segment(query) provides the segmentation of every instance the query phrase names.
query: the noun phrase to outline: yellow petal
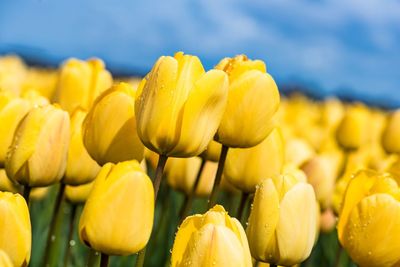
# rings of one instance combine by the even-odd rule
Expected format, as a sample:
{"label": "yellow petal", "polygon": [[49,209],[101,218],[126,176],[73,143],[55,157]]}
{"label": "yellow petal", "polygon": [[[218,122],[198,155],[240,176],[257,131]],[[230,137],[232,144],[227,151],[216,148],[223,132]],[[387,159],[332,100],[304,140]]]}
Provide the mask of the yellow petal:
{"label": "yellow petal", "polygon": [[279,264],[286,266],[294,265],[303,261],[310,255],[315,239],[317,226],[316,224],[317,212],[316,201],[314,191],[311,185],[303,183],[299,183],[287,192],[280,205],[280,219],[276,229],[276,233],[279,249]]}
{"label": "yellow petal", "polygon": [[400,241],[400,203],[391,196],[386,194],[377,194],[365,198],[357,204],[351,212],[344,228],[344,232],[341,239],[341,242],[348,252],[353,260],[360,266],[392,266],[400,260]]}

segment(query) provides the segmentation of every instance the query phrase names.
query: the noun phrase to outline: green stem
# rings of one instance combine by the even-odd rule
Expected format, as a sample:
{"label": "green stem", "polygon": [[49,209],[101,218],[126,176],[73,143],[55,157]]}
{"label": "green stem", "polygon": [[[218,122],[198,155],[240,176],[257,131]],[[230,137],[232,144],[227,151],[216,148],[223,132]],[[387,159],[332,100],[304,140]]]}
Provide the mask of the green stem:
{"label": "green stem", "polygon": [[71,247],[75,245],[73,242],[75,242],[73,239],[73,233],[75,219],[76,217],[77,205],[73,204],[72,203],[71,215],[70,213],[69,229],[67,243],[66,250],[64,258],[64,267],[67,267],[68,265],[69,258],[71,253]]}
{"label": "green stem", "polygon": [[202,174],[203,172],[206,161],[205,159],[202,159],[200,167],[198,172],[193,186],[189,195],[185,195],[184,204],[181,209],[180,214],[180,223],[182,222],[189,212],[191,208],[191,207],[194,197],[196,191]]}
{"label": "green stem", "polygon": [[340,265],[340,261],[343,251],[343,249],[341,245],[339,243],[338,251],[337,249],[334,265],[334,267],[339,267]]}
{"label": "green stem", "polygon": [[31,187],[27,185],[23,187],[23,196],[26,201],[26,202],[29,207],[29,200],[31,189]]}
{"label": "green stem", "polygon": [[85,266],[90,267],[98,267],[99,265],[100,256],[98,252],[92,249],[90,249],[88,257],[87,265]]}
{"label": "green stem", "polygon": [[[153,182],[154,190],[154,200],[155,198],[154,204],[156,205],[158,193],[162,179],[164,170],[168,157],[164,155],[159,155],[159,158],[155,174],[155,178]],[[136,267],[142,267],[144,263],[145,259],[146,251],[146,247],[145,247],[138,253],[138,257],[136,261]]]}
{"label": "green stem", "polygon": [[214,182],[213,188],[211,194],[209,198],[208,207],[208,209],[212,208],[216,203],[218,191],[219,191],[219,186],[220,184],[224,166],[229,147],[222,145],[219,161],[218,163],[218,167]]}
{"label": "green stem", "polygon": [[101,252],[100,267],[108,267],[109,259],[109,255],[102,253]]}
{"label": "green stem", "polygon": [[65,184],[61,182],[60,186],[56,199],[56,201],[55,206],[53,211],[48,234],[47,239],[45,253],[43,259],[44,266],[48,266],[49,262],[48,264],[51,249],[50,248],[52,244],[55,240],[55,236],[54,235],[56,223],[56,219],[58,215],[63,198],[65,188]]}
{"label": "green stem", "polygon": [[246,205],[247,202],[250,194],[245,192],[242,192],[241,197],[240,204],[238,208],[237,215],[237,219],[243,224],[242,220],[245,213]]}

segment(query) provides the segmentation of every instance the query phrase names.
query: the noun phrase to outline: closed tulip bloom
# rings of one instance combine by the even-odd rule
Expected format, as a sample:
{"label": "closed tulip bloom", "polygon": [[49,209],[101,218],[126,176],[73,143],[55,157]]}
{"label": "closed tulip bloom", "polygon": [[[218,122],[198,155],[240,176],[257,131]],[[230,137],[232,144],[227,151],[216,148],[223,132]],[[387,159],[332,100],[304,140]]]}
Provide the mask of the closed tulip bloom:
{"label": "closed tulip bloom", "polygon": [[152,183],[150,179],[142,170],[139,163],[136,160],[123,162],[116,164],[109,163],[103,166],[95,181],[91,192],[87,200],[82,213],[79,225],[79,234],[81,241],[95,250],[110,255],[127,255],[135,253],[144,248],[148,241],[152,230],[154,213],[154,192]]}
{"label": "closed tulip bloom", "polygon": [[335,188],[336,174],[336,168],[329,156],[320,154],[314,157],[308,161],[302,166],[302,170],[306,173],[309,183],[313,186],[317,199],[320,203],[323,209],[327,208],[331,205],[332,201],[333,193]]}
{"label": "closed tulip bloom", "polygon": [[57,85],[58,75],[58,71],[51,69],[44,69],[34,67],[36,68],[30,68],[28,71],[21,88],[22,92],[23,93],[27,91],[34,90],[38,92],[47,99],[52,100],[54,96]]}
{"label": "closed tulip bloom", "polygon": [[10,258],[9,257],[4,251],[0,249],[0,266],[5,267],[14,267],[13,263],[12,263]]}
{"label": "closed tulip bloom", "polygon": [[87,61],[84,61],[72,58],[67,61],[61,66],[59,75],[58,86],[58,101],[62,108],[71,113],[78,107],[81,107],[86,110],[90,108],[97,96],[99,96],[102,92],[111,87],[113,81],[110,73],[106,70],[103,62],[99,59],[91,59]]}
{"label": "closed tulip bloom", "polygon": [[184,54],[180,52],[173,57],[167,56],[160,57],[149,74],[142,81],[138,89],[135,109],[138,127],[138,133],[145,146],[161,155],[176,157],[190,157],[198,155],[204,151],[214,136],[220,123],[227,102],[228,88],[228,79],[226,74],[220,70],[205,71],[198,57]]}
{"label": "closed tulip bloom", "polygon": [[231,59],[227,58],[223,59],[215,68],[223,70],[229,75],[230,86],[229,86],[228,102],[216,136],[216,140],[224,145],[229,147],[244,148],[255,146],[265,139],[272,129],[270,122],[272,117],[278,109],[280,100],[279,92],[276,84],[271,75],[267,73],[265,63],[259,60],[249,60],[246,56],[242,55]]}
{"label": "closed tulip bloom", "polygon": [[71,203],[75,204],[84,203],[88,197],[92,189],[94,182],[91,182],[86,184],[74,186],[68,185],[65,188],[65,196],[67,200]]}
{"label": "closed tulip bloom", "polygon": [[250,193],[254,192],[256,190],[256,186],[265,178],[270,178],[281,173],[284,162],[284,150],[283,139],[279,128],[275,128],[266,139],[259,144],[253,147],[244,149],[237,148],[235,149],[230,149],[225,163],[224,172],[225,178],[236,187],[245,192]]}
{"label": "closed tulip bloom", "polygon": [[63,179],[63,183],[71,185],[78,185],[87,183],[91,181],[95,178],[97,174],[100,170],[100,166],[91,158],[83,144],[82,135],[82,122],[85,120],[86,112],[81,109],[76,109],[71,116],[71,126],[69,147],[66,170]]}
{"label": "closed tulip bloom", "polygon": [[98,164],[103,165],[109,162],[116,163],[128,160],[136,160],[140,161],[143,159],[144,147],[139,138],[137,132],[135,113],[135,90],[129,84],[123,83],[119,83],[99,96],[83,122],[83,142],[89,154]]}
{"label": "closed tulip bloom", "polygon": [[32,109],[20,123],[15,133],[14,138],[7,155],[5,167],[9,178],[23,185],[33,187],[37,187],[50,185],[60,181],[65,171],[69,140],[70,122],[68,113],[55,106],[47,105],[48,106],[39,107]]}
{"label": "closed tulip bloom", "polygon": [[27,114],[31,107],[29,101],[24,99],[18,98],[5,91],[0,91],[0,123],[1,127],[0,136],[0,166],[4,167],[5,160],[8,149],[11,144],[13,139],[14,133],[19,123],[26,114]]}
{"label": "closed tulip bloom", "polygon": [[[173,188],[180,191],[184,192],[185,194],[190,195],[200,168],[201,163],[201,159],[197,157],[193,157],[191,158],[170,158],[166,164],[165,171],[166,176],[168,184]],[[194,195],[201,196],[208,196],[211,192],[217,168],[217,163],[211,162],[206,162],[204,167],[198,184]]]}
{"label": "closed tulip bloom", "polygon": [[315,240],[317,225],[317,204],[314,192],[312,186],[304,182],[300,182],[293,176],[289,174],[276,176],[271,179],[267,179],[263,180],[257,189],[249,219],[247,230],[246,229],[252,255],[256,259],[260,261],[272,263],[279,265],[290,266],[304,261],[310,254]]}
{"label": "closed tulip bloom", "polygon": [[385,150],[390,153],[400,153],[400,110],[396,110],[396,111],[392,113],[389,117],[387,121],[387,125],[384,131],[382,138],[382,144]]}
{"label": "closed tulip bloom", "polygon": [[222,206],[216,205],[203,215],[197,214],[186,218],[178,229],[175,239],[172,251],[171,264],[172,267],[188,266],[197,267],[210,267],[214,266],[219,267],[227,266],[238,267],[252,266],[252,261],[245,232],[242,226],[238,220],[229,216]]}
{"label": "closed tulip bloom", "polygon": [[15,95],[19,95],[22,84],[26,76],[27,68],[25,64],[21,58],[17,56],[13,55],[8,55],[0,57],[0,88],[12,93]]}
{"label": "closed tulip bloom", "polygon": [[368,131],[370,116],[369,112],[367,108],[361,104],[357,104],[348,107],[344,116],[337,130],[336,136],[339,143],[343,148],[348,149],[357,149],[363,144],[367,141],[369,131]]}
{"label": "closed tulip bloom", "polygon": [[30,200],[38,201],[44,199],[42,198],[46,197],[49,192],[50,186],[46,186],[48,187],[40,187],[32,188],[32,189],[30,193],[30,197],[29,195]]}
{"label": "closed tulip bloom", "polygon": [[388,174],[383,174],[370,171],[359,171],[350,182],[348,186],[345,194],[341,211],[339,216],[338,227],[338,235],[340,242],[355,263],[360,266],[372,266],[387,267],[396,265],[400,263],[400,190],[394,179]]}
{"label": "closed tulip bloom", "polygon": [[288,138],[290,139],[285,139],[285,162],[295,165],[295,166],[299,167],[314,156],[315,155],[315,151],[313,147],[306,141],[304,139],[298,138]]}
{"label": "closed tulip bloom", "polygon": [[19,267],[28,266],[31,252],[31,225],[28,207],[24,199],[21,195],[7,192],[0,192],[0,250],[3,250],[9,257],[14,267]]}

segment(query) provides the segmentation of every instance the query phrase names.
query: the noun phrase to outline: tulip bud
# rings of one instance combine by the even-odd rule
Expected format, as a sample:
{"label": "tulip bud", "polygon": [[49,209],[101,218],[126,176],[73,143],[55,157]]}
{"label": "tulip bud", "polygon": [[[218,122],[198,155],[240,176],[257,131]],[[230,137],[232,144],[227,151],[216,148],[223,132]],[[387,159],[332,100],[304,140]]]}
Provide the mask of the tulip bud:
{"label": "tulip bud", "polygon": [[37,187],[50,185],[60,181],[65,171],[69,140],[70,123],[68,113],[55,106],[49,105],[41,107],[37,107],[31,110],[20,123],[15,133],[12,144],[9,149],[6,160],[6,169],[8,177],[13,180],[26,186]]}
{"label": "tulip bud", "polygon": [[360,266],[393,266],[400,262],[400,190],[397,184],[390,175],[377,173],[372,171],[359,171],[350,182],[348,186],[345,194],[341,211],[339,216],[338,227],[337,226],[339,241],[349,254],[353,261]]}
{"label": "tulip bud", "polygon": [[291,138],[287,140],[286,139],[285,148],[285,153],[284,151],[285,158],[285,162],[292,164],[298,167],[299,167],[314,156],[315,152],[313,148],[309,143],[302,139],[298,138]]}
{"label": "tulip bud", "polygon": [[213,138],[219,125],[226,106],[228,91],[228,77],[223,71],[217,70],[205,71],[198,57],[184,54],[180,52],[173,57],[160,57],[149,74],[142,81],[138,88],[135,109],[138,127],[138,135],[146,147],[162,155],[177,157],[190,157],[198,155],[205,150],[207,146]]}
{"label": "tulip bud", "polygon": [[221,149],[222,145],[221,144],[217,142],[212,140],[208,145],[206,149],[201,155],[201,157],[209,161],[218,162],[219,160]]}
{"label": "tulip bud", "polygon": [[90,182],[90,183],[74,186],[67,185],[65,188],[65,196],[67,200],[71,203],[75,204],[84,203],[88,197],[92,189],[94,182]]}
{"label": "tulip bud", "polygon": [[93,106],[90,110],[83,124],[83,141],[86,148],[91,157],[101,165],[109,162],[116,163],[123,161],[134,159],[140,161],[143,159],[144,147],[137,134],[135,114],[135,90],[129,85],[125,83],[120,83],[105,92],[97,98]]}
{"label": "tulip bud", "polygon": [[[173,188],[180,191],[184,192],[186,195],[190,195],[199,171],[202,159],[195,157],[191,158],[170,158],[166,164],[165,171],[166,176],[168,184]],[[206,196],[211,193],[214,181],[217,168],[217,163],[211,162],[206,162],[204,166],[201,174],[200,179],[195,192],[195,195],[200,196]]]}
{"label": "tulip bud", "polygon": [[327,209],[321,213],[320,222],[320,228],[321,232],[326,233],[328,233],[332,231],[335,227],[337,219],[332,209],[330,208],[328,209]]}
{"label": "tulip bud", "polygon": [[24,199],[21,195],[7,192],[0,192],[0,250],[3,250],[9,257],[14,267],[15,266],[28,266],[31,252],[31,225],[28,207]]}
{"label": "tulip bud", "polygon": [[27,114],[31,107],[29,101],[19,98],[13,96],[9,93],[1,90],[0,95],[0,123],[1,127],[0,136],[0,167],[4,167],[5,160],[8,148],[11,144],[13,139],[14,133],[19,123],[23,118]]}
{"label": "tulip bud", "polygon": [[382,138],[382,143],[383,147],[387,152],[392,153],[400,153],[400,110],[396,110],[396,111],[392,113],[388,119],[386,128],[384,131]]}
{"label": "tulip bud", "polygon": [[27,70],[25,64],[21,58],[17,56],[13,55],[8,55],[0,57],[0,88],[12,93],[15,95],[19,95],[21,86],[25,78]]}
{"label": "tulip bud", "polygon": [[336,130],[342,119],[344,115],[345,111],[344,106],[340,100],[336,98],[330,98],[326,100],[325,100],[322,105],[322,111],[321,117],[322,123],[328,130],[329,131],[336,131]]}
{"label": "tulip bud", "polygon": [[91,106],[96,98],[98,96],[112,85],[112,76],[105,68],[103,61],[99,59],[91,59],[87,61],[83,61],[72,58],[67,61],[61,66],[60,71],[58,85],[58,101],[63,109],[64,109],[71,113],[78,107],[88,110]]}
{"label": "tulip bud", "polygon": [[229,87],[228,102],[226,108],[216,135],[216,140],[226,146],[240,148],[248,148],[256,145],[266,138],[272,129],[270,122],[272,117],[278,109],[280,100],[279,92],[276,84],[272,77],[266,72],[266,68],[264,62],[257,60],[249,60],[246,56],[242,55],[231,59],[227,58],[223,59],[215,68],[223,70],[229,75],[230,86]]}
{"label": "tulip bud", "polygon": [[317,204],[312,186],[303,182],[298,182],[296,178],[290,174],[286,174],[263,180],[256,191],[252,208],[249,219],[247,230],[246,229],[252,255],[255,259],[266,262],[287,266],[291,266],[305,260],[310,254],[315,240],[317,225]]}
{"label": "tulip bud", "polygon": [[138,162],[134,160],[119,163],[115,165],[111,163],[104,165],[96,178],[91,192],[87,200],[82,213],[79,225],[79,231],[80,239],[87,245],[97,251],[110,255],[127,255],[135,253],[144,248],[148,241],[152,230],[154,213],[154,191],[152,183],[150,179],[142,170]]}
{"label": "tulip bud", "polygon": [[346,113],[343,118],[337,130],[337,139],[339,143],[343,148],[348,149],[357,149],[363,144],[367,141],[368,135],[368,127],[370,118],[368,109],[364,106],[360,104],[356,104],[358,105],[349,106],[346,111]]}
{"label": "tulip bud", "polygon": [[57,71],[52,69],[30,68],[27,73],[26,77],[23,82],[22,87],[22,94],[28,91],[35,90],[41,95],[50,100],[52,100],[54,96],[57,85],[58,75]]}
{"label": "tulip bud", "polygon": [[30,191],[29,199],[34,201],[38,201],[44,199],[42,198],[46,197],[49,192],[49,186],[45,187],[40,187],[32,188],[31,193]]}
{"label": "tulip bud", "polygon": [[13,263],[12,263],[10,258],[9,257],[4,251],[0,249],[0,266],[5,267],[14,267]]}
{"label": "tulip bud", "polygon": [[187,217],[178,229],[173,246],[171,260],[171,267],[184,266],[202,267],[223,266],[235,266],[239,267],[248,266],[252,266],[252,261],[245,232],[241,224],[237,219],[229,217],[227,213],[222,206],[217,205],[202,215],[199,214]]}
{"label": "tulip bud", "polygon": [[266,139],[259,144],[253,147],[244,149],[236,148],[238,149],[230,149],[225,164],[224,171],[224,175],[228,181],[232,183],[236,187],[245,192],[251,193],[256,190],[256,185],[260,183],[263,179],[268,178],[281,173],[284,162],[284,151],[283,139],[279,128],[275,128]]}
{"label": "tulip bud", "polygon": [[82,135],[82,122],[85,120],[86,112],[80,109],[76,109],[71,116],[71,124],[70,139],[68,155],[66,169],[65,174],[63,178],[63,183],[71,185],[76,185],[85,184],[91,181],[95,178],[97,174],[100,170],[100,166],[91,158],[83,144]]}
{"label": "tulip bud", "polygon": [[313,186],[317,199],[320,203],[323,209],[327,208],[331,205],[333,193],[334,192],[336,177],[336,170],[334,164],[327,155],[319,155],[314,157],[308,161],[302,166],[302,170],[306,173],[309,183]]}

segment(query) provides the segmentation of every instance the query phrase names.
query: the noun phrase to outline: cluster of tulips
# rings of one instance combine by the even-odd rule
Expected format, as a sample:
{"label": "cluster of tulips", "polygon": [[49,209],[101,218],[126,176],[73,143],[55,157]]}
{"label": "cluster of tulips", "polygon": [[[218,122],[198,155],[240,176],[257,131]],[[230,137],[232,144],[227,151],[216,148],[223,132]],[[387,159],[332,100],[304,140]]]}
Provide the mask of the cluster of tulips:
{"label": "cluster of tulips", "polygon": [[[156,251],[167,251],[168,257],[156,266],[296,266],[307,260],[321,235],[336,231],[341,247],[337,252],[339,260],[342,252],[348,254],[353,262],[361,266],[400,266],[400,111],[390,112],[356,103],[344,103],[334,98],[315,102],[301,95],[281,97],[277,86],[262,60],[251,60],[243,55],[223,59],[211,70],[205,71],[198,57],[177,52],[174,56],[161,56],[143,79],[125,79],[117,82],[99,59],[82,60],[69,59],[56,70],[29,68],[16,56],[4,56],[0,60],[0,267],[29,266],[32,247],[32,230],[31,219],[39,210],[33,210],[32,205],[53,190],[56,196],[51,205],[53,210],[43,243],[33,243],[45,250],[37,266],[50,266],[51,254],[62,255],[55,247],[58,240],[56,228],[62,204],[66,202],[73,206],[72,223],[76,215],[80,226],[71,225],[61,261],[68,267],[75,231],[79,236],[80,242],[88,247],[86,266],[109,266],[109,256],[136,255],[123,266],[141,266],[150,261]],[[174,223],[175,235],[172,246],[158,246],[145,250],[148,242],[157,235],[167,235],[159,228]],[[179,192],[184,196],[175,209],[168,208],[170,191]],[[170,213],[178,217],[174,222],[165,219]],[[83,210],[77,214],[76,207],[83,204]],[[194,207],[198,199],[205,201]]]}

